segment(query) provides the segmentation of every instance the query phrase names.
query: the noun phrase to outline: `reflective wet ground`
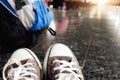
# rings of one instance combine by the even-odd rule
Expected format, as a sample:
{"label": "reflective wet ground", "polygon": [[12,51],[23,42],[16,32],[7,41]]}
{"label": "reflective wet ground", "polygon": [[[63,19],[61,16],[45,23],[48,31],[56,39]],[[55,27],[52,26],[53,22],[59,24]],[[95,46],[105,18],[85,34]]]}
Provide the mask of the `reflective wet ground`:
{"label": "reflective wet ground", "polygon": [[[32,48],[31,48],[36,54],[39,58],[41,62],[43,62],[46,51],[51,44],[58,43],[62,43],[70,47],[76,56],[79,62],[80,66],[84,67],[83,68],[83,74],[85,78],[85,80],[120,80],[120,7],[114,7],[106,6],[108,7],[101,6],[103,7],[98,6],[94,6],[92,7],[82,7],[76,10],[69,10],[65,11],[59,10],[53,10],[55,22],[56,22],[56,32],[57,32],[56,36],[52,36],[48,31],[45,31],[40,35],[39,40],[37,45]],[[6,59],[9,58],[10,54],[6,55],[1,55],[2,57],[0,60]],[[1,67],[0,67],[1,70],[3,68]],[[3,65],[2,61],[1,64],[2,65]]]}

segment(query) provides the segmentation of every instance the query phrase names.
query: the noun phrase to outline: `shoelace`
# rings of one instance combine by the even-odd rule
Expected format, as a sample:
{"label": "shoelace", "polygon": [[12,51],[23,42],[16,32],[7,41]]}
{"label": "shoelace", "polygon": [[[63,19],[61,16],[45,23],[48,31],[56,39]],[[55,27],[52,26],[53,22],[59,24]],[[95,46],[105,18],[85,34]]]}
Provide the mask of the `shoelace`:
{"label": "shoelace", "polygon": [[[35,72],[35,68],[31,67],[25,67],[28,66],[32,66],[33,64],[32,63],[28,63],[28,62],[24,64],[21,64],[21,62],[14,60],[14,61],[18,66],[19,67],[13,68],[13,66],[11,66],[11,68],[8,74],[8,75],[7,79],[10,80],[23,80],[21,79],[28,80],[35,80],[31,77],[28,76],[35,76],[33,77],[38,78],[36,74],[32,72]],[[11,61],[11,60],[10,59],[10,61]],[[30,73],[30,71],[31,71],[31,72]]]}
{"label": "shoelace", "polygon": [[60,66],[53,68],[54,72],[55,71],[59,70],[60,72],[59,73],[55,75],[55,80],[82,80],[83,77],[81,73],[81,75],[76,73],[75,71],[76,71],[80,72],[78,68],[72,67],[76,64],[73,62],[69,62],[62,60],[55,60],[54,59],[53,64],[56,63],[60,63]]}

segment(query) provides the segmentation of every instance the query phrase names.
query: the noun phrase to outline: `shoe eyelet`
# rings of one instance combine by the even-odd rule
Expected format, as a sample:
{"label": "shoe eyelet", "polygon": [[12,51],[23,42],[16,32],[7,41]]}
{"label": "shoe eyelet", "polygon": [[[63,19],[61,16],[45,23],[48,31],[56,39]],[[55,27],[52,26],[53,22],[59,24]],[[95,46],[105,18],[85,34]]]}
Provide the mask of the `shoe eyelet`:
{"label": "shoe eyelet", "polygon": [[54,64],[52,61],[51,64]]}
{"label": "shoe eyelet", "polygon": [[71,62],[72,60],[71,59],[67,62]]}
{"label": "shoe eyelet", "polygon": [[61,66],[63,63],[60,63]]}
{"label": "shoe eyelet", "polygon": [[81,80],[83,80],[79,77],[77,77]]}
{"label": "shoe eyelet", "polygon": [[54,69],[53,71],[52,69],[52,73],[55,73]]}
{"label": "shoe eyelet", "polygon": [[53,76],[53,80],[56,80],[55,76],[54,78]]}

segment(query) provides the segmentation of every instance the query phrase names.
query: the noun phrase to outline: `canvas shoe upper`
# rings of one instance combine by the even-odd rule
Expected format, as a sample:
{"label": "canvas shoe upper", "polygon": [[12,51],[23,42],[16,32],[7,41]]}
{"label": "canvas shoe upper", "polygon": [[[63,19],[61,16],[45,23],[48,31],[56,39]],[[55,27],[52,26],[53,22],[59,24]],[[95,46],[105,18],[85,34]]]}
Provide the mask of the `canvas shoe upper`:
{"label": "canvas shoe upper", "polygon": [[43,73],[44,72],[46,80],[84,80],[83,73],[82,75],[81,67],[80,67],[76,58],[70,49],[66,46],[62,44],[58,43],[53,45],[48,49],[48,50],[45,57],[44,62],[43,69],[44,69]]}
{"label": "canvas shoe upper", "polygon": [[5,65],[3,69],[3,80],[41,80],[41,64],[35,54],[30,50],[26,48],[21,48],[23,49],[19,49],[14,52],[11,57]]}

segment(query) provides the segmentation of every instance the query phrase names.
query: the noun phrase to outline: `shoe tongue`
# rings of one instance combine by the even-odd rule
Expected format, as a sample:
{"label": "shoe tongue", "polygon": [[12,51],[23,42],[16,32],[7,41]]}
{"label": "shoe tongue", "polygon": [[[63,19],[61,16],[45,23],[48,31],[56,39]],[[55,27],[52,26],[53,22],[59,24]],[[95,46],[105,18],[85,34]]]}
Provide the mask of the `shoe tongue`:
{"label": "shoe tongue", "polygon": [[[53,63],[55,59],[56,60],[62,61],[71,62],[72,58],[71,57],[63,56],[58,56],[54,57],[51,57],[50,61]],[[62,63],[57,63],[57,61],[54,65],[54,67],[59,67],[57,66],[64,64]]]}
{"label": "shoe tongue", "polygon": [[[12,63],[12,64],[8,66],[8,69],[12,68],[10,67],[16,68],[20,65],[16,63]],[[20,61],[21,66],[22,65],[28,62],[30,60],[27,59],[25,60]]]}
{"label": "shoe tongue", "polygon": [[72,61],[72,58],[67,56],[56,56],[54,59],[58,58],[56,59],[60,60],[64,60],[70,62]]}
{"label": "shoe tongue", "polygon": [[25,59],[27,60],[23,60],[22,59],[21,64],[25,64],[25,63],[29,62],[29,59]]}

